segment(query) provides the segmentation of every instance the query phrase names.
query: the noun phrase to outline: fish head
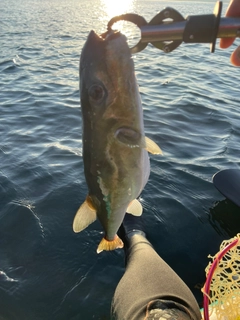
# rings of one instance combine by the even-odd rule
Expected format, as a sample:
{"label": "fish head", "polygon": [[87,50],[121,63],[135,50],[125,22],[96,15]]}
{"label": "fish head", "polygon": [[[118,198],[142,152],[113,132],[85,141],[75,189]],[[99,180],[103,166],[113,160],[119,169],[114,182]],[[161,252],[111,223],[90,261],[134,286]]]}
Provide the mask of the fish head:
{"label": "fish head", "polygon": [[104,72],[105,62],[103,58],[104,54],[104,40],[98,35],[93,31],[91,31],[85,44],[82,51],[80,61],[80,91],[82,111],[85,115],[91,117],[94,112],[100,109],[106,104],[108,94],[104,83],[98,75]]}
{"label": "fish head", "polygon": [[134,69],[134,65],[130,50],[125,36],[119,32],[112,31],[99,35],[93,31],[90,32],[81,54],[80,63],[80,86],[81,106],[84,120],[88,120],[92,123],[100,121],[98,120],[106,121],[112,125],[117,122],[116,130],[122,126],[133,128],[135,119],[135,126],[134,130],[138,132],[143,131],[143,128],[135,128],[144,121],[138,121],[142,114],[142,110],[139,110],[139,105],[141,109],[141,101],[135,76]]}

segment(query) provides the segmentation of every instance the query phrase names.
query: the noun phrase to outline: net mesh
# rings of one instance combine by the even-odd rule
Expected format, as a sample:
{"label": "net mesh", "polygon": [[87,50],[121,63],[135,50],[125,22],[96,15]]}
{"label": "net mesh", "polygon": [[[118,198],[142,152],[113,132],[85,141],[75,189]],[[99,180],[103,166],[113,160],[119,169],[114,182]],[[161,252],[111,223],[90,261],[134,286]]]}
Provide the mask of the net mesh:
{"label": "net mesh", "polygon": [[[229,240],[223,241],[220,247],[220,251],[214,256],[209,256],[212,260],[209,264],[205,270],[207,276],[213,263],[216,259],[218,260],[215,271],[213,273],[212,279],[210,287],[209,298],[209,303],[211,304],[209,307],[209,312],[210,316],[214,313],[215,318],[218,320],[240,320],[240,234],[237,234],[237,236]],[[225,254],[220,260],[219,258],[219,253],[228,245],[233,242],[237,237],[238,239],[237,243],[228,251]],[[203,292],[205,293],[203,288]]]}

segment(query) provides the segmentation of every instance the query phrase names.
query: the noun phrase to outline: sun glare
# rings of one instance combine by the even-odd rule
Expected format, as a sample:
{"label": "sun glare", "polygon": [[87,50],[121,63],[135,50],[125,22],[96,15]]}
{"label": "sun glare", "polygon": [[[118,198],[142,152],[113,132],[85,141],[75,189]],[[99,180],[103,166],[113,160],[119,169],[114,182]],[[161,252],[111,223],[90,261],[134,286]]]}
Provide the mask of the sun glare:
{"label": "sun glare", "polygon": [[128,13],[133,11],[133,8],[134,0],[101,0],[107,16],[111,19],[112,17],[125,13],[129,12]]}
{"label": "sun glare", "polygon": [[[102,5],[102,9],[104,13],[104,15],[102,18],[103,24],[104,24],[114,17],[125,13],[134,13],[136,10],[135,5],[136,7],[136,0],[100,0]],[[131,47],[136,44],[139,40],[140,36],[140,32],[138,28],[137,28],[135,24],[125,21],[119,21],[113,25],[114,30],[117,30],[121,32],[126,35],[128,42],[129,46]]]}

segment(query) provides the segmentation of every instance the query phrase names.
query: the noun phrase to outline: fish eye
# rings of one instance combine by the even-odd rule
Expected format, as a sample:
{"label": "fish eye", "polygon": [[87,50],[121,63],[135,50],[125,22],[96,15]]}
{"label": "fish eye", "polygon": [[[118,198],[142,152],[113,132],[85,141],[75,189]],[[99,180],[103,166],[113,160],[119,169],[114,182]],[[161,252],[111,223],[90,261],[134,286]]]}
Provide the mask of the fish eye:
{"label": "fish eye", "polygon": [[100,102],[104,97],[105,96],[105,92],[104,88],[100,85],[93,85],[88,89],[88,93],[91,99],[95,100],[96,102]]}

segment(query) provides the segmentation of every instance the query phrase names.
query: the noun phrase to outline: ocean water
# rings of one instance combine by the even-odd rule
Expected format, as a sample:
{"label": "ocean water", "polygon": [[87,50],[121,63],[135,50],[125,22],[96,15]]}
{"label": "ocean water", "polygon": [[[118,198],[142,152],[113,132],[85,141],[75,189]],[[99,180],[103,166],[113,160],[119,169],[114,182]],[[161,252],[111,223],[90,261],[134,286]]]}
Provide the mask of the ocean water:
{"label": "ocean water", "polygon": [[[117,14],[134,11],[149,20],[166,6],[171,6],[183,15],[212,13],[215,2],[180,1],[176,2],[139,0],[117,2],[104,0],[42,0],[1,0],[0,5],[0,214],[0,320],[88,320],[93,319],[108,320],[111,301],[115,288],[124,271],[123,249],[96,255],[96,248],[102,236],[102,228],[98,221],[79,234],[73,234],[72,222],[77,209],[84,200],[87,192],[83,171],[81,129],[82,125],[79,94],[79,56],[89,31],[94,29],[99,33],[105,31],[108,20]],[[143,104],[146,135],[159,144],[164,152],[163,156],[151,156],[151,173],[149,181],[140,197],[144,209],[143,218],[147,226],[147,233],[156,250],[184,280],[188,284],[201,306],[202,298],[200,290],[205,278],[204,270],[208,263],[208,254],[216,254],[222,240],[234,236],[240,229],[240,210],[221,195],[212,185],[212,177],[217,171],[228,168],[240,168],[240,117],[239,70],[230,65],[229,56],[235,45],[230,49],[221,51],[217,45],[215,54],[210,54],[208,44],[183,44],[172,53],[166,54],[151,46],[133,56]],[[224,13],[228,2],[224,2]]]}

